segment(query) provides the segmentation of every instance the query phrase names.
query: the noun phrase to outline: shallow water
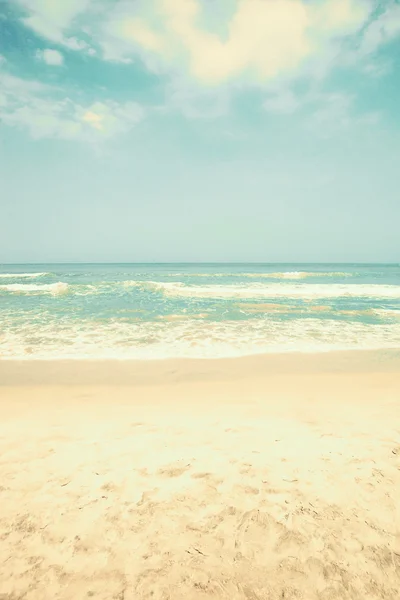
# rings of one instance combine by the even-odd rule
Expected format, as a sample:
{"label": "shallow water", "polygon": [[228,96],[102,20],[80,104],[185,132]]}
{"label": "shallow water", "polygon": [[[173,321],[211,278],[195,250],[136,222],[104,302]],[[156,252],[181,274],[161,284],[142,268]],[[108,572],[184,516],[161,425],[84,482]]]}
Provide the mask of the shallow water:
{"label": "shallow water", "polygon": [[156,358],[179,357],[219,357],[271,352],[313,352],[346,349],[400,348],[400,265],[242,264],[166,264],[162,265],[117,264],[43,265],[0,265],[0,357],[5,358]]}

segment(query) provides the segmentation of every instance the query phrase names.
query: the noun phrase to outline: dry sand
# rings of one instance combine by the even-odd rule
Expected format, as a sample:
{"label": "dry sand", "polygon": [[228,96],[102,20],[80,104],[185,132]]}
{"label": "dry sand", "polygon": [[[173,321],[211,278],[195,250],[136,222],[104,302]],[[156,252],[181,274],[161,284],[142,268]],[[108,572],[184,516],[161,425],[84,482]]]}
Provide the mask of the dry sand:
{"label": "dry sand", "polygon": [[273,600],[398,599],[400,591],[400,359],[398,353],[345,353],[316,356],[259,357],[221,361],[173,361],[148,363],[0,362],[0,600],[55,600],[108,599],[131,600],[181,600],[222,599]]}

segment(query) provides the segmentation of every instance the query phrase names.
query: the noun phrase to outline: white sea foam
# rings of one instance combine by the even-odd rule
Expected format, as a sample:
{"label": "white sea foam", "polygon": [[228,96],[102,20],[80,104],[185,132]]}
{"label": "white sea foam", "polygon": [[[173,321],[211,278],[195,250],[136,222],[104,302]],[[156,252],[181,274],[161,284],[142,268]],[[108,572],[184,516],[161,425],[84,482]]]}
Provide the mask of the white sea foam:
{"label": "white sea foam", "polygon": [[4,328],[0,341],[0,354],[3,359],[88,359],[107,358],[130,359],[160,359],[178,357],[203,358],[215,358],[278,352],[322,352],[334,350],[400,348],[400,323],[384,324],[368,324],[357,322],[313,319],[298,319],[284,321],[261,318],[248,321],[232,321],[216,322],[194,319],[172,321],[142,322],[134,321],[82,322],[53,320],[39,325],[27,321],[23,327],[8,329]]}
{"label": "white sea foam", "polygon": [[352,272],[323,272],[293,271],[291,272],[273,272],[269,273],[263,272],[238,272],[199,273],[169,273],[168,276],[173,277],[221,278],[225,277],[234,278],[255,278],[278,279],[287,279],[292,280],[308,278],[329,277],[343,278],[348,277],[353,277],[358,275],[358,273]]}
{"label": "white sea foam", "polygon": [[56,283],[39,285],[41,284],[14,284],[0,285],[0,291],[22,294],[43,294],[60,295],[64,294],[68,292],[69,288],[68,284],[63,282],[58,282]]}
{"label": "white sea foam", "polygon": [[323,277],[334,277],[338,278],[351,277],[357,274],[356,273],[344,272],[314,272],[296,271],[294,272],[280,272],[265,274],[262,276],[266,277],[280,279],[302,279],[310,277],[312,278]]}
{"label": "white sea foam", "polygon": [[0,273],[0,279],[4,279],[23,278],[37,278],[47,276],[51,274],[49,273],[43,272],[41,273]]}
{"label": "white sea foam", "polygon": [[385,309],[372,309],[373,313],[374,313],[380,316],[387,317],[399,317],[400,319],[400,308],[398,309],[391,309],[387,308]]}
{"label": "white sea foam", "polygon": [[400,286],[392,285],[364,284],[293,284],[285,283],[241,285],[208,285],[204,286],[186,285],[180,282],[133,282],[129,284],[151,291],[174,297],[203,298],[294,298],[307,299],[353,297],[390,298],[400,298]]}

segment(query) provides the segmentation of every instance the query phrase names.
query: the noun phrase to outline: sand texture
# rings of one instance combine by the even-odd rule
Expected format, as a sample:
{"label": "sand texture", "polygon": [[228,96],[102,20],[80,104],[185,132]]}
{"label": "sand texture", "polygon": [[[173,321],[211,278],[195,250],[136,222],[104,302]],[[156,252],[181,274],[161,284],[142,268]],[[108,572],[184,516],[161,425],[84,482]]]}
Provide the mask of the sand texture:
{"label": "sand texture", "polygon": [[0,600],[204,600],[279,600],[283,599],[326,600],[398,600],[400,595],[400,370],[395,360],[385,369],[385,361],[350,360],[334,358],[313,364],[282,363],[278,370],[263,359],[166,364],[154,366],[68,365],[1,363],[0,377]]}

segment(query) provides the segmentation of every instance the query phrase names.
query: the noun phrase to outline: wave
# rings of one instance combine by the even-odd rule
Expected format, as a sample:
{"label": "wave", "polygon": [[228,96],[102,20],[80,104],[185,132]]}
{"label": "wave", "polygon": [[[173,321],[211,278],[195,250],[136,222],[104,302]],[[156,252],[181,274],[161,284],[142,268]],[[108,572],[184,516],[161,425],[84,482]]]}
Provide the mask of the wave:
{"label": "wave", "polygon": [[392,309],[386,308],[388,309],[372,309],[373,313],[386,317],[396,317],[400,318],[400,309]]}
{"label": "wave", "polygon": [[291,272],[270,272],[272,273],[258,272],[251,273],[245,272],[231,273],[227,272],[223,273],[169,273],[168,276],[173,277],[221,278],[225,277],[234,278],[255,278],[278,279],[292,279],[294,280],[298,279],[324,277],[334,277],[338,278],[353,277],[358,275],[358,273],[352,272],[319,272],[297,271],[293,271]]}
{"label": "wave", "polygon": [[62,295],[68,293],[69,289],[69,284],[62,282],[56,282],[58,283],[40,285],[36,284],[14,284],[0,285],[0,291],[2,291],[20,294],[42,294],[42,293],[54,295]]}
{"label": "wave", "polygon": [[343,272],[314,272],[297,271],[293,272],[281,272],[271,273],[263,275],[263,276],[271,278],[282,279],[302,279],[310,277],[312,278],[323,277],[335,277],[339,278],[350,277],[357,275],[357,273]]}
{"label": "wave", "polygon": [[[69,284],[61,281],[49,284],[29,283],[14,283],[0,284],[0,293],[62,295],[67,293],[79,296],[110,294],[120,295],[135,289],[174,298],[186,298],[190,299],[201,298],[207,299],[268,300],[274,299],[285,300],[291,299],[309,301],[321,299],[358,298],[383,299],[400,299],[400,285],[361,284],[295,283],[285,282],[275,283],[269,282],[240,283],[228,285],[218,284],[196,285],[179,282],[166,282],[127,280],[116,282],[101,282],[94,284]],[[257,305],[255,309],[260,310]]]}
{"label": "wave", "polygon": [[23,278],[36,278],[48,276],[50,275],[50,273],[44,272],[40,273],[1,273],[0,275],[0,279],[4,279]]}
{"label": "wave", "polygon": [[274,284],[232,285],[228,286],[218,285],[208,285],[204,286],[186,285],[180,282],[172,283],[149,281],[151,282],[129,282],[129,286],[135,286],[145,290],[161,293],[166,296],[197,298],[293,298],[307,299],[352,297],[357,298],[363,297],[380,298],[400,298],[400,286],[391,285],[367,284],[291,284],[282,283]]}
{"label": "wave", "polygon": [[4,329],[0,341],[0,352],[3,359],[104,359],[108,358],[127,359],[204,358],[216,358],[257,354],[291,352],[321,352],[340,350],[400,348],[400,323],[384,324],[368,324],[359,322],[313,319],[296,319],[289,321],[279,321],[261,318],[248,321],[235,321],[215,322],[200,319],[170,320],[143,323],[114,320],[106,322],[92,321],[60,321],[55,318],[50,321],[43,321],[39,324],[27,321],[23,327]]}

